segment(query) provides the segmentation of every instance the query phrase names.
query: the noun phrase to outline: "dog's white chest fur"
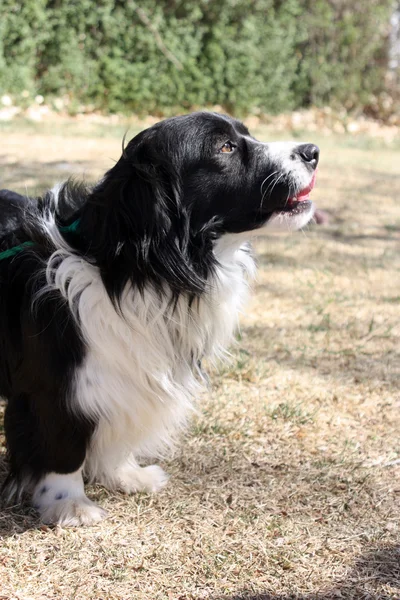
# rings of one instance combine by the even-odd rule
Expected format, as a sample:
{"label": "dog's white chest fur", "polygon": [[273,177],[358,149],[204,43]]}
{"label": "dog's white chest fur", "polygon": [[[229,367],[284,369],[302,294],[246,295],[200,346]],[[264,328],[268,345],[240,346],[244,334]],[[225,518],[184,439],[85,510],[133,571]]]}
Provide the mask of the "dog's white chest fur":
{"label": "dog's white chest fur", "polygon": [[87,458],[85,469],[88,476],[101,481],[109,478],[125,456],[133,455],[135,459],[162,454],[172,444],[176,433],[184,423],[192,406],[193,398],[201,384],[198,364],[203,357],[221,356],[229,343],[237,324],[238,314],[247,296],[247,275],[253,275],[254,264],[247,247],[242,245],[238,236],[227,236],[219,241],[215,248],[219,264],[204,296],[189,303],[187,296],[180,296],[175,306],[170,303],[170,293],[160,294],[148,287],[142,294],[130,287],[125,290],[121,304],[122,314],[117,313],[106,292],[97,269],[71,254],[65,256],[52,275],[53,283],[66,297],[79,322],[80,328],[87,347],[87,354],[84,364],[77,372],[73,395],[79,411],[99,422]]}

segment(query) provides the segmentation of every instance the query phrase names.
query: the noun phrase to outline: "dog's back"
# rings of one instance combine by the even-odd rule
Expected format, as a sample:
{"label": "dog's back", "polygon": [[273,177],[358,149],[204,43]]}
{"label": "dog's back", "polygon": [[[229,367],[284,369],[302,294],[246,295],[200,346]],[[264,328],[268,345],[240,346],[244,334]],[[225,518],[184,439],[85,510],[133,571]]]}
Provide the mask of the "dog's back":
{"label": "dog's back", "polygon": [[[28,208],[30,203],[29,199],[21,195],[3,188],[0,192],[0,258],[5,255],[4,253],[19,244],[23,235],[22,229],[23,225],[23,214]],[[4,348],[5,337],[0,335],[0,396],[8,397],[10,390],[10,376],[8,363],[9,359],[9,348]],[[7,264],[0,261],[0,305],[9,304],[10,300],[7,285],[9,278],[10,272]],[[0,315],[0,321],[2,330],[7,327],[7,323],[2,323],[2,318]],[[1,316],[8,313],[4,311],[1,311]]]}
{"label": "dog's back", "polygon": [[23,226],[23,215],[29,208],[32,203],[30,199],[14,192],[4,189],[0,190],[0,251],[5,250],[19,243],[22,232],[21,229]]}

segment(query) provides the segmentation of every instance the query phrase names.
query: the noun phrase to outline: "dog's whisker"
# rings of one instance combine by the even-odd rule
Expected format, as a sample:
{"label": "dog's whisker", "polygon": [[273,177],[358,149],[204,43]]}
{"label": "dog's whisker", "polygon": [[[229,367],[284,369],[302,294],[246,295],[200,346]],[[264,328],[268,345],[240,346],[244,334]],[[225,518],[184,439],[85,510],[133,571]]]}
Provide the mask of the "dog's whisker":
{"label": "dog's whisker", "polygon": [[282,172],[277,179],[276,179],[274,184],[269,193],[271,196],[273,192],[273,191],[277,185],[281,182],[284,177],[284,175]]}
{"label": "dog's whisker", "polygon": [[269,176],[264,179],[260,187],[260,192],[263,193],[263,187],[267,180],[274,176],[274,175],[278,173],[278,170],[275,170],[274,172],[269,175]]}
{"label": "dog's whisker", "polygon": [[[263,194],[262,197],[260,205],[260,208],[264,207],[263,206],[264,201],[267,195],[272,193],[272,190],[270,192],[271,185],[273,190],[276,179],[272,179],[272,181],[268,184],[267,188]],[[276,171],[271,175],[274,175],[278,173],[278,171]],[[280,180],[279,179],[279,175],[277,179]]]}

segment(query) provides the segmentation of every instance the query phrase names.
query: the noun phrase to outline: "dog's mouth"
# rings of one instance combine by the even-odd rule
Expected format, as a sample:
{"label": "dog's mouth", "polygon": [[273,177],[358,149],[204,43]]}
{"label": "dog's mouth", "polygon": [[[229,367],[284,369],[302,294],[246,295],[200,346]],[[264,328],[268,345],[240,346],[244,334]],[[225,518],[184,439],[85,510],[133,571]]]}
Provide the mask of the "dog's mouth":
{"label": "dog's mouth", "polygon": [[310,199],[310,194],[313,189],[315,185],[316,177],[315,172],[309,185],[305,188],[296,193],[297,194],[287,199],[284,205],[279,207],[275,209],[274,213],[284,213],[285,215],[292,216],[305,212],[310,209],[312,205],[312,201]]}

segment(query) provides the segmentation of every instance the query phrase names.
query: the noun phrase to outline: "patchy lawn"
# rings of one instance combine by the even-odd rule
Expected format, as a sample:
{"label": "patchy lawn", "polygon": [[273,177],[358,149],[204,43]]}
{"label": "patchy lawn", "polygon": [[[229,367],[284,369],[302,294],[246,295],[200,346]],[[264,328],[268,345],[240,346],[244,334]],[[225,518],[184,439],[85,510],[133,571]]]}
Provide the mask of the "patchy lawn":
{"label": "patchy lawn", "polygon": [[[110,511],[110,518],[97,527],[75,530],[50,529],[39,525],[34,512],[14,507],[0,512],[0,599],[154,600],[225,599],[306,600],[338,598],[400,599],[400,355],[399,346],[400,322],[400,151],[370,140],[306,135],[304,141],[317,141],[322,152],[315,202],[331,214],[330,224],[289,235],[272,235],[256,242],[260,268],[252,299],[244,316],[231,364],[211,373],[210,390],[201,398],[199,414],[173,458],[163,465],[173,477],[161,494],[128,497],[93,486],[89,495]],[[69,123],[42,131],[38,126],[0,126],[0,185],[32,193],[72,174],[94,180],[119,157],[122,128],[96,129]],[[267,130],[255,132],[263,140],[275,138]]]}

